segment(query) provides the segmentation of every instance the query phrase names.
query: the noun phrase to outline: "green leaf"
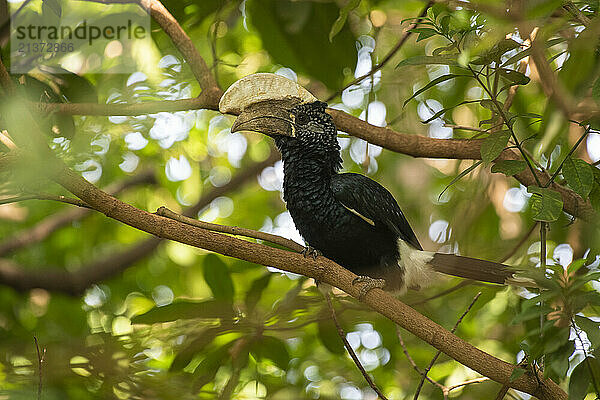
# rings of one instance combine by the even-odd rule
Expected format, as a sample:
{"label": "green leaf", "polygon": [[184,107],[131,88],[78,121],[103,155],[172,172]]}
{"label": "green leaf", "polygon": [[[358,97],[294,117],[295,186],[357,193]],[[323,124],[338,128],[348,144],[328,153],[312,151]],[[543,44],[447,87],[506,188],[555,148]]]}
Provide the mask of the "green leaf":
{"label": "green leaf", "polygon": [[534,186],[528,187],[528,192],[534,194],[531,198],[531,204],[534,215],[534,220],[538,221],[551,222],[556,221],[562,213],[563,203],[560,193],[557,192],[551,189]]}
{"label": "green leaf", "polygon": [[341,355],[345,353],[345,348],[341,339],[338,334],[337,329],[332,319],[327,319],[325,320],[320,320],[317,325],[318,325],[318,334],[319,338],[323,344],[331,353]]}
{"label": "green leaf", "polygon": [[526,372],[524,368],[518,367],[514,367],[516,368],[513,368],[510,378],[510,382],[513,382],[522,376]]}
{"label": "green leaf", "polygon": [[591,79],[597,67],[597,56],[594,51],[590,51],[590,44],[594,45],[597,41],[597,34],[594,27],[591,24],[578,34],[577,37],[569,41],[569,52],[570,56],[566,59],[558,73],[558,78],[560,82],[566,90],[575,95],[582,94],[589,89]]}
{"label": "green leaf", "polygon": [[483,140],[480,151],[484,163],[488,164],[494,160],[500,155],[507,145],[510,138],[511,134],[509,130],[503,130],[501,131],[492,133],[492,134]]}
{"label": "green leaf", "polygon": [[234,342],[230,342],[208,353],[195,369],[193,375],[193,386],[194,390],[198,391],[205,385],[212,381],[216,375],[220,367],[224,365],[230,357],[229,350]]}
{"label": "green leaf", "polygon": [[335,2],[325,2],[278,0],[247,0],[245,9],[250,22],[260,37],[263,47],[275,63],[292,67],[296,72],[306,74],[319,80],[332,89],[337,89],[343,85],[345,69],[354,67],[356,62],[355,37],[346,23],[336,35],[334,41],[330,42],[328,38],[333,24],[339,16],[340,11]]}
{"label": "green leaf", "polygon": [[439,200],[445,191],[460,179],[468,174],[480,165],[483,161],[479,160],[469,167],[467,168],[455,177],[452,180],[444,189],[440,194],[438,197],[438,201]]}
{"label": "green leaf", "polygon": [[581,267],[585,265],[586,261],[585,259],[579,259],[572,261],[570,265],[567,268],[567,273],[569,274],[573,274],[577,272]]}
{"label": "green leaf", "polygon": [[484,99],[480,100],[480,105],[483,107],[492,111],[496,111],[497,109],[496,105],[495,105],[494,101],[493,101],[489,99]]}
{"label": "green leaf", "polygon": [[591,320],[585,317],[580,316],[576,315],[575,317],[575,321],[578,326],[585,331],[594,348],[600,348],[600,326],[598,323]]}
{"label": "green leaf", "polygon": [[169,369],[169,371],[179,371],[185,368],[191,361],[196,354],[200,353],[211,343],[219,332],[221,329],[209,328],[201,331],[194,340],[177,352]]}
{"label": "green leaf", "polygon": [[137,324],[150,324],[174,321],[178,319],[209,318],[230,318],[235,314],[230,304],[226,304],[222,302],[213,300],[202,301],[176,300],[172,303],[161,307],[156,307],[143,314],[136,316],[132,318],[132,323]]}
{"label": "green leaf", "polygon": [[569,395],[569,400],[583,400],[586,396],[589,387],[591,383],[591,376],[589,370],[589,368],[586,364],[586,359],[585,359],[575,367],[570,377],[569,385],[568,389]]}
{"label": "green leaf", "polygon": [[600,212],[600,170],[596,167],[592,167],[592,171],[594,176],[594,182],[591,190],[589,196],[590,201],[593,207],[596,211]]}
{"label": "green leaf", "polygon": [[262,277],[256,279],[252,284],[246,295],[245,301],[247,312],[252,312],[257,304],[261,297],[263,292],[268,285],[273,274],[269,273],[265,273]]}
{"label": "green leaf", "polygon": [[491,173],[502,173],[508,176],[512,176],[517,174],[521,172],[527,168],[526,162],[521,160],[500,160],[495,162],[491,168]]}
{"label": "green leaf", "polygon": [[453,109],[461,105],[478,102],[481,100],[466,100],[468,101],[463,101],[457,104],[443,109],[437,112],[431,117],[424,121],[421,122],[425,124],[430,122],[438,118],[444,114],[448,111]]}
{"label": "green leaf", "polygon": [[514,70],[502,69],[501,69],[497,71],[500,75],[500,76],[510,81],[512,84],[517,85],[525,85],[529,83],[531,79],[522,73]]}
{"label": "green leaf", "polygon": [[441,65],[448,65],[457,66],[458,64],[456,60],[457,56],[455,55],[446,55],[428,56],[420,55],[408,58],[400,62],[396,67],[397,68],[406,66],[425,65],[432,65],[436,64]]}
{"label": "green leaf", "polygon": [[589,198],[593,208],[598,212],[600,212],[600,186],[599,184],[595,182],[591,191],[589,195]]}
{"label": "green leaf", "polygon": [[477,65],[483,65],[488,64],[494,61],[498,61],[503,54],[520,46],[517,42],[512,39],[503,39],[486,52],[470,63]]}
{"label": "green leaf", "polygon": [[[500,66],[505,67],[518,61],[524,58],[529,56],[531,53],[531,47],[530,47],[522,51],[511,57]],[[545,43],[545,48],[549,48],[554,46],[567,40],[563,38],[556,38],[550,40]]]}
{"label": "green leaf", "polygon": [[410,32],[419,34],[417,39],[416,42],[426,39],[439,33],[438,32],[437,30],[432,28],[424,28],[420,27],[422,28],[415,28],[410,30]]}
{"label": "green leaf", "polygon": [[419,89],[403,103],[403,107],[411,100],[420,94],[438,84],[445,81],[459,77],[462,77],[473,78],[469,75],[446,74],[437,78],[436,78],[423,87]]}
{"label": "green leaf", "polygon": [[588,196],[592,189],[594,181],[594,175],[590,165],[583,160],[579,159],[573,159],[572,157],[568,157],[563,164],[562,169],[562,174],[571,188],[584,199]]}
{"label": "green leaf", "polygon": [[234,287],[229,272],[228,266],[222,261],[221,257],[214,254],[208,254],[204,260],[203,268],[204,278],[211,290],[215,299],[224,301],[229,303],[233,303]]}
{"label": "green leaf", "polygon": [[361,0],[349,0],[344,7],[340,9],[338,17],[332,26],[329,35],[329,41],[332,42],[334,37],[340,32],[344,25],[347,19],[348,14],[353,10],[359,6]]}
{"label": "green leaf", "polygon": [[96,87],[86,78],[63,68],[55,66],[48,66],[40,65],[39,69],[45,73],[51,75],[53,83],[57,85],[61,94],[71,103],[98,103],[98,96]]}
{"label": "green leaf", "polygon": [[43,0],[42,7],[42,9],[45,9],[46,7],[52,11],[56,16],[61,17],[62,13],[62,8],[60,4],[57,0]]}
{"label": "green leaf", "polygon": [[284,342],[277,338],[270,336],[261,336],[260,338],[253,342],[250,348],[250,351],[256,359],[269,359],[279,368],[283,370],[287,370],[290,359],[290,355]]}

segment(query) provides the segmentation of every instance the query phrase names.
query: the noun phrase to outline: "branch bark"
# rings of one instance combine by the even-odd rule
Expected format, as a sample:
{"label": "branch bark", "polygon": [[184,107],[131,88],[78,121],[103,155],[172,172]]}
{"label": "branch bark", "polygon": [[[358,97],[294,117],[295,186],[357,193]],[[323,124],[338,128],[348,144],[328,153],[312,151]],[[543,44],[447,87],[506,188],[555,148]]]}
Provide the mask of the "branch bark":
{"label": "branch bark", "polygon": [[140,4],[149,11],[151,16],[171,39],[188,63],[194,75],[200,84],[203,90],[210,91],[220,92],[218,85],[210,71],[206,63],[197,50],[192,41],[176,20],[159,0],[141,0]]}
{"label": "branch bark", "polygon": [[[53,179],[75,195],[109,217],[131,226],[162,238],[168,239],[261,265],[269,266],[310,277],[337,287],[356,298],[359,296],[359,288],[352,284],[356,275],[322,256],[315,260],[304,257],[300,254],[242,240],[191,226],[141,210],[119,200],[96,188],[67,167],[53,169]],[[514,366],[478,349],[467,342],[454,335],[389,294],[379,289],[374,289],[367,293],[362,300],[372,308],[459,362],[500,383],[505,384],[543,399],[567,399],[566,394],[552,381],[547,379],[540,382],[533,376],[527,373],[511,383],[510,378]]]}

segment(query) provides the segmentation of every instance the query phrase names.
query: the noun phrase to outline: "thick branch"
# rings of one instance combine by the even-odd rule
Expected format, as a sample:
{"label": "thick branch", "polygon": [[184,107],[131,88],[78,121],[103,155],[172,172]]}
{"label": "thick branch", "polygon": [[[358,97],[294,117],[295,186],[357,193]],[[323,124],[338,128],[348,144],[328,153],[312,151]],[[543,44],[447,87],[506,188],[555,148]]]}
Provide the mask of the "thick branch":
{"label": "thick branch", "polygon": [[156,214],[165,217],[190,225],[216,232],[231,234],[236,236],[240,236],[257,239],[279,245],[292,251],[301,252],[306,248],[295,241],[283,237],[265,232],[258,231],[246,228],[242,228],[235,226],[229,226],[202,221],[175,213],[162,205],[156,212]]}
{"label": "thick branch", "polygon": [[147,114],[152,114],[160,112],[171,112],[201,109],[217,109],[218,99],[214,100],[210,92],[203,91],[199,96],[195,98],[175,100],[166,100],[137,103],[116,103],[108,104],[86,103],[30,103],[32,107],[44,113],[49,113],[56,112],[60,114],[75,115],[89,115],[110,116],[114,115],[125,116],[131,116]]}
{"label": "thick branch", "polygon": [[[138,209],[115,198],[101,191],[72,171],[65,167],[61,170],[57,170],[52,178],[84,201],[109,217],[136,228],[163,238],[176,241],[247,261],[304,275],[335,286],[355,297],[359,297],[359,288],[352,284],[356,275],[322,256],[315,261],[300,254],[242,240],[191,226]],[[365,303],[430,344],[461,363],[496,381],[545,399],[566,399],[566,395],[552,380],[546,380],[540,385],[534,377],[527,374],[510,383],[510,377],[514,366],[480,350],[456,336],[382,290],[374,289],[364,296]]]}
{"label": "thick branch", "polygon": [[[342,111],[329,109],[328,113],[332,116],[338,129],[390,150],[416,157],[459,159],[481,159],[481,147],[482,139],[438,139],[395,132],[389,128],[373,126]],[[559,192],[563,199],[565,211],[574,216],[587,220],[595,219],[595,213],[589,201],[585,201],[573,191],[560,185],[552,183],[551,188]],[[536,185],[536,180],[530,170],[525,170],[514,177],[525,186]],[[521,156],[511,149],[505,149],[497,160],[518,160]],[[543,183],[547,182],[550,178],[545,172],[536,171],[539,180]]]}
{"label": "thick branch", "polygon": [[219,91],[217,83],[206,63],[197,50],[192,41],[176,20],[163,5],[159,0],[141,0],[141,5],[149,11],[152,17],[172,40],[175,45],[189,64],[194,75],[200,84],[203,90],[215,90]]}
{"label": "thick branch", "polygon": [[[416,157],[458,159],[481,159],[480,147],[483,139],[438,139],[417,135],[397,132],[389,128],[374,126],[342,111],[332,109],[328,109],[328,113],[332,116],[339,130],[390,150]],[[198,98],[185,100],[156,102],[124,105],[120,104],[113,105],[83,104],[40,104],[36,106],[49,110],[71,114],[106,115],[136,115],[157,112],[165,106],[172,111],[185,109],[188,105],[195,109],[203,108],[217,110],[218,96],[217,92],[203,93]],[[560,193],[563,199],[565,211],[574,216],[587,220],[593,220],[596,215],[589,201],[585,201],[573,191],[563,186],[556,184],[552,184],[552,188]],[[514,177],[525,186],[536,185],[536,180],[531,172],[527,170]],[[498,160],[515,160],[520,159],[519,155],[512,150],[507,149],[499,156]],[[548,182],[549,176],[545,173],[537,171],[538,179],[542,182]]]}

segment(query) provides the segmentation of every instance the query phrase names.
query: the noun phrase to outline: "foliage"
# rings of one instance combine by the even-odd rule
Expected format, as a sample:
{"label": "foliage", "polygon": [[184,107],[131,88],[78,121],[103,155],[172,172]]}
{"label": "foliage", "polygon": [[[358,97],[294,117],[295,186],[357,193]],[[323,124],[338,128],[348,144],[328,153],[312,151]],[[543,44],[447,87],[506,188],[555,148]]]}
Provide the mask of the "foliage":
{"label": "foliage", "polygon": [[[394,59],[369,78],[336,93],[383,59],[425,4],[419,1],[168,1],[163,3],[190,36],[223,88],[253,72],[278,72],[295,78],[321,99],[336,95],[329,105],[396,131],[433,137],[481,140],[480,161],[413,159],[340,134],[345,170],[367,173],[392,191],[425,248],[498,261],[507,253],[507,263],[523,269],[522,278],[534,279],[540,290],[483,285],[456,286],[459,279],[446,279],[401,298],[449,330],[477,293],[483,293],[460,324],[456,334],[478,347],[515,364],[514,380],[529,367],[559,383],[573,399],[595,398],[600,388],[599,265],[600,239],[597,221],[579,221],[564,212],[560,189],[571,190],[600,212],[600,126],[597,118],[566,113],[544,87],[559,84],[568,107],[600,105],[600,79],[597,1],[577,2],[581,15],[573,15],[558,1],[527,2],[507,16],[504,1],[475,2],[472,9],[439,2],[430,8]],[[376,398],[343,348],[322,295],[308,279],[165,241],[144,258],[137,258],[123,273],[89,287],[81,297],[37,289],[21,292],[5,285],[0,288],[0,387],[6,398],[35,398],[38,381],[34,334],[45,351],[42,374],[44,399],[82,398],[159,399],[216,398]],[[103,188],[150,169],[157,181],[127,188],[117,197],[151,213],[162,205],[181,212],[270,154],[270,141],[262,136],[228,132],[233,119],[206,110],[121,117],[50,115],[38,121],[55,153],[96,185]],[[167,35],[154,23],[152,48],[136,52],[139,71],[133,74],[77,74],[64,70],[38,71],[14,77],[30,101],[45,103],[130,103],[191,98],[202,93],[197,81]],[[43,238],[4,255],[1,246],[21,231],[40,226],[73,207],[56,202],[30,201],[0,206],[0,255],[33,274],[46,269],[73,272],[148,240],[145,234],[96,214],[71,220]],[[420,378],[405,356],[393,323],[339,292],[333,302],[349,341],[376,383],[389,398],[412,398]],[[217,197],[195,214],[202,220],[268,231],[299,239],[281,200],[281,166],[276,163],[242,186]],[[39,164],[0,172],[1,197],[28,193],[68,194],[41,176]],[[474,371],[442,355],[428,375],[447,387],[477,377]],[[451,393],[465,399],[494,398],[501,388],[496,382],[459,387]],[[406,351],[423,370],[436,352],[416,338],[405,336]],[[557,78],[552,84],[535,65],[529,33],[535,28],[535,42]],[[525,187],[512,178],[534,170],[547,172],[546,179]],[[7,100],[0,105],[0,132],[12,117]],[[419,398],[441,399],[441,391],[426,383]],[[60,10],[60,0],[43,2],[51,13]],[[544,241],[530,225],[550,227]],[[514,150],[519,159],[502,158],[506,149]],[[107,71],[115,60],[104,59],[102,65]],[[3,46],[1,60],[8,60],[8,46]],[[0,143],[0,155],[9,150]]]}

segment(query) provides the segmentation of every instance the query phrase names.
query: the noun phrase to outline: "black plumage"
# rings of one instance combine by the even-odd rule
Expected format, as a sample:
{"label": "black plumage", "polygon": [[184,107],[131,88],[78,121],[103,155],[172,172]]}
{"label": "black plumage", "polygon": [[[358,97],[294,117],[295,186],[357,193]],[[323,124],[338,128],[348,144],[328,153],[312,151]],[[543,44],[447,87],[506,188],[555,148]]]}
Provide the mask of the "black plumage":
{"label": "black plumage", "polygon": [[256,130],[272,136],[282,156],[284,167],[283,195],[288,209],[299,232],[310,246],[344,267],[359,275],[377,279],[385,279],[385,288],[389,290],[402,290],[427,284],[436,271],[467,278],[502,284],[513,275],[513,271],[501,264],[465,257],[428,252],[424,251],[408,222],[394,198],[383,186],[368,177],[353,173],[339,173],[342,163],[335,125],[323,102],[299,103],[285,99],[276,101],[262,101],[247,107],[233,126],[231,130]]}

